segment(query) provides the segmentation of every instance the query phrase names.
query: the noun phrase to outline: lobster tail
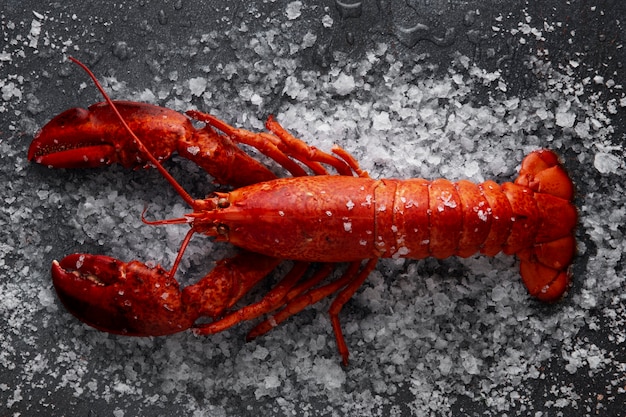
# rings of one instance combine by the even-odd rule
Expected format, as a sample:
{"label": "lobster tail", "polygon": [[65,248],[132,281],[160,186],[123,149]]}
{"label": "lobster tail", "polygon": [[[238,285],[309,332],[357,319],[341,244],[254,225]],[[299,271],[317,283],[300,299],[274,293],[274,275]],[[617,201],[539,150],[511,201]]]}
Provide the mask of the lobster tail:
{"label": "lobster tail", "polygon": [[520,268],[522,279],[530,294],[543,301],[551,302],[559,299],[568,288],[571,275],[569,271],[576,249],[574,231],[577,221],[577,211],[572,203],[574,192],[573,183],[553,152],[546,150],[540,150],[531,153],[523,160],[519,176],[515,181],[516,185],[530,188],[534,193],[534,201],[537,207],[538,219],[534,243],[531,247],[515,252],[521,261]]}

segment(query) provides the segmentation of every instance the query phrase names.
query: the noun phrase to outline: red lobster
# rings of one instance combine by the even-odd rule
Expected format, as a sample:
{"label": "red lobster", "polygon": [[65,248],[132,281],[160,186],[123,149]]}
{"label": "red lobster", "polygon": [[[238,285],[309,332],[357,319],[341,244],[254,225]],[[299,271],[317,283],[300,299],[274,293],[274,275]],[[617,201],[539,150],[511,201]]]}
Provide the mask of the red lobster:
{"label": "red lobster", "polygon": [[[514,183],[504,183],[414,179],[371,179],[348,152],[336,146],[329,155],[293,137],[270,117],[265,127],[272,133],[255,133],[233,127],[208,114],[188,110],[187,116],[207,124],[201,129],[194,128],[189,118],[169,109],[142,103],[111,101],[88,68],[73,58],[89,75],[107,100],[85,109],[75,108],[61,113],[43,127],[30,146],[27,159],[52,167],[75,168],[103,166],[116,162],[128,167],[155,166],[194,211],[181,218],[145,223],[154,224],[187,223],[190,227],[170,271],[146,265],[138,261],[124,262],[103,255],[73,254],[52,263],[53,282],[59,297],[69,311],[84,322],[102,331],[135,336],[165,335],[191,328],[198,334],[212,334],[263,315],[269,316],[249,333],[249,339],[262,334],[294,314],[328,296],[337,294],[328,311],[344,365],[349,355],[339,322],[339,312],[368,276],[380,257],[426,258],[467,257],[478,252],[491,256],[501,252],[518,255],[521,276],[530,294],[546,302],[558,300],[568,288],[570,267],[576,248],[574,233],[578,215],[573,203],[573,184],[554,153],[548,150],[533,151],[522,162],[520,173]],[[181,289],[174,276],[187,245],[195,233],[202,233],[242,248],[235,257],[219,261],[214,269],[196,283]],[[216,192],[204,199],[193,199],[160,164],[175,151],[199,164],[219,183],[240,187],[229,193]],[[233,306],[255,285],[285,260],[293,260],[293,267],[260,301],[235,310]],[[236,143],[251,145],[283,166],[293,177],[279,179],[268,169],[241,150]],[[349,262],[349,267],[338,279],[326,280],[337,262]],[[331,166],[340,175],[329,175],[325,166]],[[311,263],[322,264],[307,274]],[[304,166],[317,175],[308,177]]]}

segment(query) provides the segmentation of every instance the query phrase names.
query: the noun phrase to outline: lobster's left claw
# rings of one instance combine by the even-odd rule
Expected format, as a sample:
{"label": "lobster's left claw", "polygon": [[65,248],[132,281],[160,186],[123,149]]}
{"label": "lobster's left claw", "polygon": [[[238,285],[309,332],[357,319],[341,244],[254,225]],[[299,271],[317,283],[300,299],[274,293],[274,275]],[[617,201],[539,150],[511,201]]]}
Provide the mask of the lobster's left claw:
{"label": "lobster's left claw", "polygon": [[[133,143],[132,139],[108,104],[103,102],[92,105],[87,109],[77,108],[69,109],[50,120],[38,133],[31,144],[28,153],[28,160],[56,168],[93,168],[118,163],[128,168],[145,166],[147,159]],[[145,103],[122,101],[116,101],[115,106],[135,134],[139,137],[158,160],[167,159],[177,148],[178,142],[185,138],[193,136],[195,130],[186,116],[172,110]]]}
{"label": "lobster's left claw", "polygon": [[71,254],[59,262],[54,261],[52,265],[53,282],[59,297],[68,310],[83,322],[100,330],[112,333],[136,336],[156,336],[170,334],[185,330],[191,327],[198,315],[191,317],[182,301],[178,282],[169,276],[168,272],[159,266],[151,268],[137,261],[126,263],[110,257],[85,254]]}

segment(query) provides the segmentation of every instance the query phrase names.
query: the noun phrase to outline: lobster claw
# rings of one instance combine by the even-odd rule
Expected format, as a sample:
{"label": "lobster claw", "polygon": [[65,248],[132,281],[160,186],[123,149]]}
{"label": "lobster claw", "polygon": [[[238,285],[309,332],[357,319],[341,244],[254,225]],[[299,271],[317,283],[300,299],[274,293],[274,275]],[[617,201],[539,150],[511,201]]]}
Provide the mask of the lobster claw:
{"label": "lobster claw", "polygon": [[72,314],[85,323],[100,330],[112,333],[135,336],[155,336],[171,334],[191,328],[198,315],[191,316],[182,300],[178,282],[171,277],[169,273],[159,266],[151,268],[140,262],[134,261],[126,263],[110,257],[85,254],[74,254],[64,257],[60,262],[54,261],[52,265],[53,283],[61,301]]}
{"label": "lobster claw", "polygon": [[[209,126],[199,129],[195,128],[188,117],[173,110],[145,103],[115,100],[114,105],[130,129],[159,162],[167,159],[175,152],[200,166],[219,183],[238,187],[277,178],[270,170],[238,147],[232,139],[225,135],[221,135]],[[111,106],[105,102],[92,105],[88,109],[76,108],[70,109],[54,117],[38,132],[31,144],[28,153],[28,160],[54,168],[94,168],[118,163],[127,168],[135,168],[151,166]]]}
{"label": "lobster claw", "polygon": [[[88,109],[78,108],[70,109],[56,116],[41,129],[32,142],[28,152],[28,160],[56,168],[91,168],[118,163],[127,168],[147,166],[146,158],[133,143],[133,140],[112,109],[106,102],[93,104]],[[178,143],[185,138],[193,136],[195,129],[187,117],[173,110],[144,103],[124,101],[115,101],[115,106],[134,133],[141,138],[148,149],[160,160],[167,159],[177,148]]]}

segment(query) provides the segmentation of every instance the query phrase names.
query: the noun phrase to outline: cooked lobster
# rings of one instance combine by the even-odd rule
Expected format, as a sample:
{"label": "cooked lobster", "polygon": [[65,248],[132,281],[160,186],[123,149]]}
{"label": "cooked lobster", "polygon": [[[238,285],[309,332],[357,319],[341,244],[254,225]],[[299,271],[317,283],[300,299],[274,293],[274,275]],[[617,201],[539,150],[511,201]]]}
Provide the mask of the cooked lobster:
{"label": "cooked lobster", "polygon": [[[185,115],[149,104],[110,100],[94,76],[81,62],[72,59],[87,72],[105,97],[105,102],[65,111],[48,122],[35,137],[28,152],[28,160],[56,168],[83,168],[119,163],[127,167],[155,166],[193,210],[181,218],[148,222],[152,224],[186,224],[190,227],[171,269],[147,266],[139,261],[124,262],[103,255],[73,254],[52,263],[53,284],[64,306],[80,320],[102,331],[135,336],[154,336],[170,334],[191,328],[200,335],[219,332],[240,322],[267,315],[248,335],[256,338],[289,317],[328,296],[336,294],[329,311],[340,354],[347,365],[348,351],[339,322],[339,312],[383,257],[419,259],[429,257],[470,256],[478,252],[492,257],[501,251],[519,257],[521,277],[530,294],[546,302],[558,300],[568,288],[571,264],[576,250],[574,232],[577,221],[572,182],[552,151],[536,150],[524,158],[517,180],[504,183],[414,179],[372,179],[345,150],[334,146],[332,153],[323,152],[293,137],[270,116],[266,125],[270,133],[256,133],[232,127],[211,115],[192,110]],[[242,250],[233,258],[221,260],[208,274],[196,283],[181,289],[174,276],[186,247],[195,232],[205,234],[219,241],[229,242]],[[193,199],[160,164],[175,151],[199,164],[219,183],[239,187],[230,192],[216,192],[204,199]],[[260,301],[234,310],[234,304],[286,259],[294,262],[290,270]],[[277,178],[269,169],[244,152],[237,144],[251,145],[289,171],[293,177]],[[341,277],[328,280],[335,263],[350,263]],[[203,128],[195,128],[189,119],[206,123]],[[338,174],[329,175],[328,166]]]}

